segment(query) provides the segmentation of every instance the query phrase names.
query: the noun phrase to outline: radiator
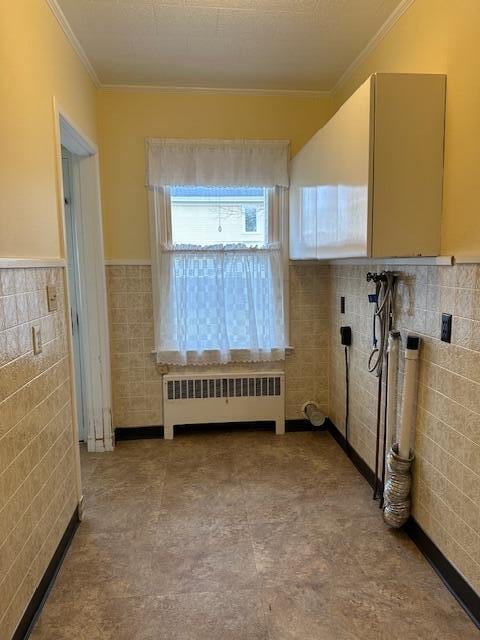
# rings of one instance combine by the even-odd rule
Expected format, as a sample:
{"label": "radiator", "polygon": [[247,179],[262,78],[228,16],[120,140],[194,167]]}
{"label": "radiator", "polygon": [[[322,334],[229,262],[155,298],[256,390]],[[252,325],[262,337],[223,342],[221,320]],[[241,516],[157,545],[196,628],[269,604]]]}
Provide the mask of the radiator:
{"label": "radiator", "polygon": [[163,381],[164,438],[173,439],[174,425],[260,421],[275,421],[275,432],[282,435],[285,431],[285,413],[284,374],[276,372],[261,372],[252,374],[219,374],[207,375],[203,374],[189,375],[165,375]]}

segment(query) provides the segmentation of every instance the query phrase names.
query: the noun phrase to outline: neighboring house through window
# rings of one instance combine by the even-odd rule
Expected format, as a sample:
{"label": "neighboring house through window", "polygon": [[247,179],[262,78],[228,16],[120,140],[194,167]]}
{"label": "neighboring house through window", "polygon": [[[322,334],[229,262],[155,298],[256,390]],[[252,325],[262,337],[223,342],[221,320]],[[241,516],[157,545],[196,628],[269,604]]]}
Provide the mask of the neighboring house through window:
{"label": "neighboring house through window", "polygon": [[245,242],[256,244],[268,244],[267,230],[268,190],[261,187],[170,187],[170,195],[172,226],[172,244],[189,244],[208,245]]}

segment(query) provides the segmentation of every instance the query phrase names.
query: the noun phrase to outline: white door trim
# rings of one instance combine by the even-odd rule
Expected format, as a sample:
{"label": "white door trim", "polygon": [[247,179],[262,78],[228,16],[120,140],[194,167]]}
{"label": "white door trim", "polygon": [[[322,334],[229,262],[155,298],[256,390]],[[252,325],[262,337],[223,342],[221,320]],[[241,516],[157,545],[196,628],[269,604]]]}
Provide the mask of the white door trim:
{"label": "white door trim", "polygon": [[[113,448],[110,358],[108,328],[108,316],[100,193],[100,183],[97,147],[81,132],[54,98],[55,129],[57,164],[57,189],[60,233],[63,255],[67,257],[67,245],[65,235],[65,216],[62,178],[61,145],[73,153],[73,185],[77,216],[78,252],[80,267],[80,290],[82,311],[82,363],[84,370],[85,413],[88,451],[109,451]],[[75,442],[78,442],[78,427],[75,407],[71,406]],[[71,362],[72,405],[75,403],[74,370]],[[71,324],[67,321],[70,354],[72,354],[72,341]],[[68,306],[70,299],[67,281],[65,277]]]}

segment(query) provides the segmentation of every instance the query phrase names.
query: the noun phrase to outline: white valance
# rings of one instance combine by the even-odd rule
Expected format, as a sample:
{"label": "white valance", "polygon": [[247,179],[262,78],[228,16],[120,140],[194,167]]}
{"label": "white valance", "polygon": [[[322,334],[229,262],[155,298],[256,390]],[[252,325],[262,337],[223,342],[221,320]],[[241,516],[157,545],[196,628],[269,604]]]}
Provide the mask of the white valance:
{"label": "white valance", "polygon": [[279,186],[288,187],[288,157],[289,141],[219,140],[147,139],[147,188],[154,189],[175,185],[202,186],[241,186],[272,187]]}

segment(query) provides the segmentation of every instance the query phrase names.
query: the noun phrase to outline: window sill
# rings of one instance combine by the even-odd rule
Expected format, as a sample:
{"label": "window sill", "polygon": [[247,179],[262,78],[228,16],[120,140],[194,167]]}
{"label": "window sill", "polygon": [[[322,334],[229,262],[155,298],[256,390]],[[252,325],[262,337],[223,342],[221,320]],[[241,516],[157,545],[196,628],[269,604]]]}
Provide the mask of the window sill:
{"label": "window sill", "polygon": [[[292,356],[295,351],[295,347],[287,346],[289,347],[285,347],[285,357]],[[157,353],[155,349],[150,350],[150,354],[152,358],[156,359]],[[161,364],[157,362],[157,367],[165,367],[168,369],[169,366],[178,366],[176,365],[167,365]],[[236,364],[233,362],[231,363],[225,363],[228,364]],[[222,366],[222,362],[221,364],[220,362],[218,366]],[[273,359],[272,362],[276,362]],[[255,364],[253,361],[251,364]],[[197,365],[191,365],[194,366],[199,366]],[[244,363],[239,363],[242,364],[246,364]],[[189,365],[184,365],[187,366],[191,366]]]}

